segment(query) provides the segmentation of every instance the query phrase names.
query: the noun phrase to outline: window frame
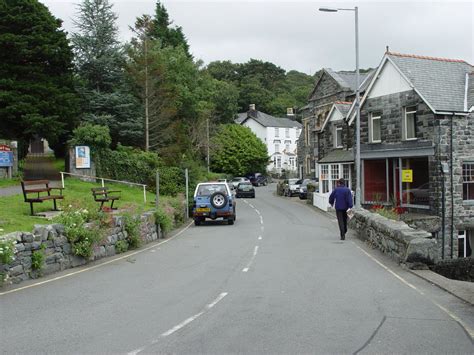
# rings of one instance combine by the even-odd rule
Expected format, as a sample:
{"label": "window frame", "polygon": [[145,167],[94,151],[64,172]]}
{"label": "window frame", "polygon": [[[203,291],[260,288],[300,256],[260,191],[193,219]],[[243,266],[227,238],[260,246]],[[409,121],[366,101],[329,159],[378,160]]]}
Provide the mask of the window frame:
{"label": "window frame", "polygon": [[[334,131],[334,140],[333,145],[334,143],[334,148],[343,148],[343,143],[342,145],[343,136],[342,138],[343,132],[343,127],[341,126],[335,126]],[[338,131],[340,131],[340,141],[339,143],[338,136]]]}
{"label": "window frame", "polygon": [[279,128],[275,127],[274,128],[274,135],[275,137],[279,137]]}
{"label": "window frame", "polygon": [[[371,113],[369,116],[369,142],[372,143],[381,143],[381,133],[382,129],[381,128],[381,120],[382,114],[380,113]],[[374,140],[374,126],[373,121],[375,120],[379,120],[379,135],[380,139],[376,140]]]}
{"label": "window frame", "polygon": [[[417,118],[417,107],[415,106],[406,106],[404,109],[404,113],[402,125],[403,126],[402,135],[402,140],[408,141],[417,140],[417,132],[416,128]],[[414,122],[413,131],[414,137],[408,137],[408,133],[407,127],[408,129],[407,120],[407,115],[409,114],[413,114],[413,118]],[[409,112],[408,109],[413,109]]]}
{"label": "window frame", "polygon": [[[474,191],[474,161],[463,161],[462,166],[462,195],[463,203],[469,203],[469,204],[473,203],[474,205],[474,199],[470,199],[468,198],[469,194],[469,192],[472,188]],[[469,175],[465,175],[465,170],[469,170],[470,174]],[[465,195],[465,192],[465,185],[467,185],[467,191]],[[472,179],[470,180],[465,180],[468,176]],[[467,168],[464,167],[468,165],[471,167]]]}
{"label": "window frame", "polygon": [[290,138],[290,128],[285,128],[285,138]]}

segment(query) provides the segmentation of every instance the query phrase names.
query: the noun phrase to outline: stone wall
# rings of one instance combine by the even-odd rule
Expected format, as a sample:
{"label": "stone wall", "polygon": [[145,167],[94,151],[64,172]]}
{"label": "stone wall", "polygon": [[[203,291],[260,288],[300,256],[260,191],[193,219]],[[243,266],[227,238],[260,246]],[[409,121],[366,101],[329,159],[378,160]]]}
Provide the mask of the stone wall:
{"label": "stone wall", "polygon": [[438,248],[436,240],[431,238],[431,234],[425,231],[415,230],[402,221],[391,220],[378,214],[367,211],[363,209],[355,210],[354,216],[348,225],[357,232],[359,238],[378,248],[383,252],[399,262],[408,263],[422,263],[430,265],[436,263],[438,259]]}
{"label": "stone wall", "polygon": [[[7,283],[16,283],[43,275],[47,275],[67,269],[83,265],[90,261],[112,256],[116,254],[116,243],[127,238],[123,217],[119,216],[114,216],[112,220],[112,226],[107,232],[101,243],[94,248],[92,257],[88,260],[80,256],[73,255],[71,246],[64,232],[64,226],[59,224],[43,225],[37,225],[34,229],[32,233],[26,232],[13,232],[1,238],[14,239],[16,242],[15,248],[16,248],[15,260],[9,265],[0,265],[0,271],[6,273],[7,277]],[[161,237],[161,232],[159,227],[155,223],[153,212],[146,212],[140,216],[141,220],[140,227],[140,236],[143,244],[154,241]],[[42,249],[45,256],[45,261],[41,271],[36,271],[32,269],[32,256],[33,252]]]}
{"label": "stone wall", "polygon": [[458,258],[460,259],[449,260],[445,260],[441,261],[437,264],[430,267],[431,270],[448,278],[463,281],[467,281],[474,282],[474,258]]}

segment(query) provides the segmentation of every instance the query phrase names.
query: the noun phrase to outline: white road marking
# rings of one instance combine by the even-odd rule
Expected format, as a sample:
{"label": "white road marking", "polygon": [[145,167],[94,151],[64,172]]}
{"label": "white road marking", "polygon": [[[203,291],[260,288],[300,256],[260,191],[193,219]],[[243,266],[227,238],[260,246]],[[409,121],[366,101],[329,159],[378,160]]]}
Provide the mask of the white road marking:
{"label": "white road marking", "polygon": [[258,215],[261,215],[260,211],[256,209],[255,210]]}
{"label": "white road marking", "polygon": [[157,250],[153,249],[149,251],[152,253],[155,253],[156,251]]}
{"label": "white road marking", "polygon": [[254,209],[256,208],[251,204],[249,202],[249,206]]}
{"label": "white road marking", "polygon": [[466,324],[458,317],[450,311],[429,297],[425,295],[425,293],[420,290],[397,274],[389,268],[383,264],[375,258],[353,242],[356,246],[359,249],[371,259],[384,269],[394,276],[403,283],[429,299],[436,306],[443,311],[450,317],[461,325],[466,331],[470,336],[470,337],[474,339],[474,329],[472,329]]}
{"label": "white road marking", "polygon": [[262,240],[263,239],[261,235],[260,237],[259,235],[258,240]]}
{"label": "white road marking", "polygon": [[263,226],[263,218],[264,217],[260,216],[260,222]]}
{"label": "white road marking", "polygon": [[66,278],[88,271],[104,266],[117,261],[131,257],[131,256],[139,254],[154,248],[157,246],[164,244],[174,239],[180,235],[188,229],[193,223],[193,221],[182,230],[172,237],[166,240],[152,246],[147,247],[129,254],[118,257],[108,261],[103,262],[99,264],[89,267],[73,272],[47,280],[35,283],[30,285],[7,291],[0,293],[0,296],[38,286],[55,281]]}
{"label": "white road marking", "polygon": [[246,267],[243,270],[242,268],[242,272],[248,272],[258,252],[259,246],[255,246],[253,253],[253,255]]}
{"label": "white road marking", "polygon": [[168,332],[164,332],[161,336],[164,337],[168,336],[174,333],[198,318],[206,312],[212,308],[219,302],[228,294],[227,292],[223,292],[211,303],[205,306],[205,309],[193,316],[187,319],[181,323],[167,331]]}

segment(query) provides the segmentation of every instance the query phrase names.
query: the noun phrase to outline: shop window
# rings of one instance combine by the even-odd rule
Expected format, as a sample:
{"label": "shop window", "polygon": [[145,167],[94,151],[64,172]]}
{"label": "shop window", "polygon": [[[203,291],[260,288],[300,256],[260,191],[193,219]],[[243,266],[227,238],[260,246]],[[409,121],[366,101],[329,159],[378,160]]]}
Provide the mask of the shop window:
{"label": "shop window", "polygon": [[343,177],[346,182],[349,182],[350,180],[350,164],[343,164]]}
{"label": "shop window", "polygon": [[320,178],[321,184],[322,182],[322,187],[321,192],[324,193],[328,193],[329,191],[329,177],[330,179],[329,172],[329,165],[325,164],[321,164],[323,165],[320,165],[321,169]]}
{"label": "shop window", "polygon": [[372,114],[370,115],[369,124],[369,133],[370,143],[377,143],[381,142],[381,115],[379,114]]}
{"label": "shop window", "polygon": [[412,140],[416,139],[416,106],[405,107],[405,112],[402,124],[402,136],[403,140]]}
{"label": "shop window", "polygon": [[[429,180],[429,169],[428,158],[407,158],[409,159],[402,159],[402,204],[420,206],[429,206],[430,187]],[[405,177],[411,175],[411,179]],[[412,180],[410,181],[403,181],[404,180]]]}
{"label": "shop window", "polygon": [[331,176],[332,186],[334,189],[337,185],[337,181],[339,178],[339,164],[332,164],[331,167]]}
{"label": "shop window", "polygon": [[474,162],[472,163],[464,163],[463,166],[463,174],[462,172],[463,180],[463,200],[467,201],[468,200],[474,201]]}

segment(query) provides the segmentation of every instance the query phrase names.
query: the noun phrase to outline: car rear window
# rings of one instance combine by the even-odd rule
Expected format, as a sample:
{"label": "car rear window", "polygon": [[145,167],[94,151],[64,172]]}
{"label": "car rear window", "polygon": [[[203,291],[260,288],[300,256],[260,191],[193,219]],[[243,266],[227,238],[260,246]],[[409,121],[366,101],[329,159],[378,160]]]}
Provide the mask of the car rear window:
{"label": "car rear window", "polygon": [[216,192],[221,192],[227,194],[227,190],[224,184],[207,184],[205,185],[200,185],[198,188],[197,195],[202,196],[209,196]]}

